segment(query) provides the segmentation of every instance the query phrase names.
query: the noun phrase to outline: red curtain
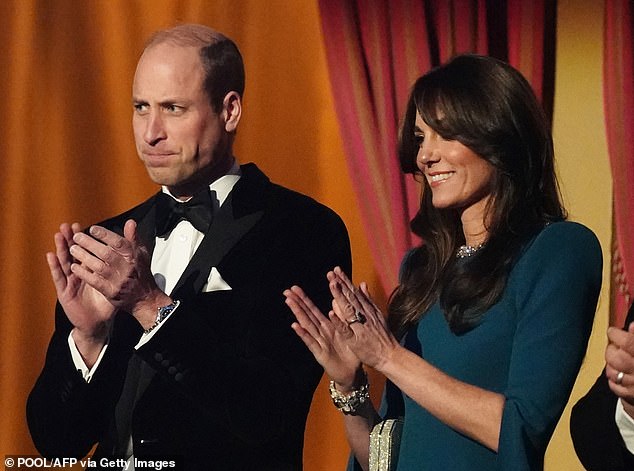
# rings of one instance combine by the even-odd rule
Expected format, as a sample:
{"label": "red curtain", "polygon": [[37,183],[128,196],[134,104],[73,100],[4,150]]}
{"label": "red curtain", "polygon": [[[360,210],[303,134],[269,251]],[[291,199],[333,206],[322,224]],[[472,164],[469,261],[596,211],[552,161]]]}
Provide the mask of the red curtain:
{"label": "red curtain", "polygon": [[607,0],[605,5],[604,76],[604,102],[606,121],[606,131],[613,183],[614,226],[613,269],[613,312],[614,316],[613,323],[622,325],[626,312],[631,301],[632,287],[629,282],[634,274],[634,194],[634,51],[633,47],[634,35],[634,0]]}
{"label": "red curtain", "polygon": [[556,2],[541,0],[533,2],[470,0],[319,0],[330,77],[335,99],[335,104],[348,162],[364,225],[368,234],[370,247],[384,289],[388,294],[396,285],[399,265],[404,253],[416,243],[409,229],[409,222],[419,206],[419,186],[401,174],[396,154],[398,127],[411,85],[424,72],[462,51],[488,54],[510,62],[524,73],[542,99],[548,114],[552,109]]}

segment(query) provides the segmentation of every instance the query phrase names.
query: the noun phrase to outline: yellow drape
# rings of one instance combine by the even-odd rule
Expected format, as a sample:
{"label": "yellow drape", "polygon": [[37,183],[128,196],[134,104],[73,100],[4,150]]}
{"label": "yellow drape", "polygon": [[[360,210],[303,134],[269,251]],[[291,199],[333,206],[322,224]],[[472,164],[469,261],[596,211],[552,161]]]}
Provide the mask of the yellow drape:
{"label": "yellow drape", "polygon": [[[51,0],[3,0],[0,4],[0,85],[5,106],[0,125],[2,160],[0,230],[0,298],[2,302],[0,356],[0,454],[35,453],[24,420],[25,399],[41,367],[53,324],[54,291],[43,254],[53,248],[52,235],[62,221],[79,221],[83,226],[124,210],[156,191],[135,153],[132,137],[130,88],[136,60],[149,33],[177,22],[200,22],[219,29],[236,40],[245,57],[247,79],[243,117],[234,151],[241,162],[254,161],[275,181],[315,197],[336,210],[347,223],[354,248],[355,276],[373,283],[375,279],[349,181],[328,80],[316,2],[263,1]],[[306,470],[341,469],[348,453],[339,416],[329,403],[322,383],[316,397],[307,431]]]}

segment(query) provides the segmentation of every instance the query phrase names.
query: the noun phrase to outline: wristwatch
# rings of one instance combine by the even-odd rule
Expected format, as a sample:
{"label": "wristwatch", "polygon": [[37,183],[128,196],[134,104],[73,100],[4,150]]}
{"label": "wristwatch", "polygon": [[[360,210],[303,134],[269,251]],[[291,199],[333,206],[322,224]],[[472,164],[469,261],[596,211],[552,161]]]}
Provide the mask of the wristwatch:
{"label": "wristwatch", "polygon": [[158,326],[162,322],[177,308],[180,303],[180,300],[176,300],[171,303],[167,305],[157,308],[157,315],[154,323],[148,328],[143,332],[146,334],[150,332]]}

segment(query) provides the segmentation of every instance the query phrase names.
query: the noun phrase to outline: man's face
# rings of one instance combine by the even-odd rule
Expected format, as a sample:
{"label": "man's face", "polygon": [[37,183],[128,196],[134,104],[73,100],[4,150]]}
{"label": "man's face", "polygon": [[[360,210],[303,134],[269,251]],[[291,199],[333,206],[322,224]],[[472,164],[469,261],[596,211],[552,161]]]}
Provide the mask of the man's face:
{"label": "man's face", "polygon": [[133,84],[133,129],[138,155],[144,163],[151,179],[158,184],[166,185],[175,196],[186,198],[200,190],[225,173],[232,163],[231,146],[228,131],[234,130],[227,123],[227,113],[225,107],[217,112],[213,110],[207,94],[203,88],[204,72],[199,55],[198,48],[177,46],[169,43],[160,43],[145,50],[138,63]]}

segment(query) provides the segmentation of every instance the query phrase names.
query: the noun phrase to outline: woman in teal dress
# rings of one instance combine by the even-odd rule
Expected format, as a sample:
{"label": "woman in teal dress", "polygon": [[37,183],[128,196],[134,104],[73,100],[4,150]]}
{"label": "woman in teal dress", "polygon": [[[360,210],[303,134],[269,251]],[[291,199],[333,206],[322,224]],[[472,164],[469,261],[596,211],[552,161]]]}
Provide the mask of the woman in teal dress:
{"label": "woman in teal dress", "polygon": [[[402,265],[400,282],[390,299],[387,319],[373,302],[364,282],[357,289],[339,268],[327,274],[334,299],[332,312],[323,317],[299,286],[286,290],[287,303],[298,320],[293,327],[332,379],[330,391],[336,406],[344,412],[346,432],[352,452],[351,467],[368,470],[369,434],[374,424],[387,417],[404,417],[397,470],[542,470],[545,449],[568,399],[586,349],[601,284],[602,254],[595,235],[582,225],[567,221],[555,174],[552,138],[548,123],[527,81],[511,66],[486,56],[461,55],[421,77],[414,85],[400,132],[399,155],[403,172],[414,174],[422,183],[421,205],[411,228],[424,242],[407,255]],[[385,375],[387,379],[380,415],[369,401],[365,365]]]}

